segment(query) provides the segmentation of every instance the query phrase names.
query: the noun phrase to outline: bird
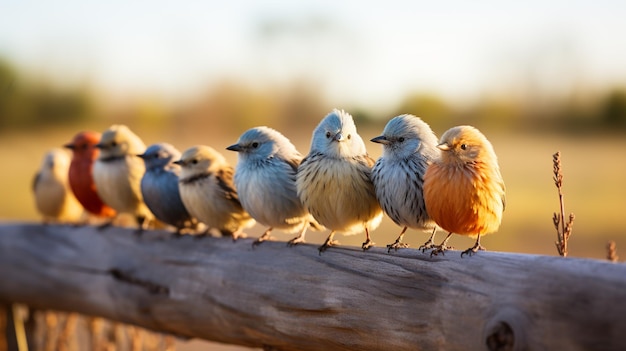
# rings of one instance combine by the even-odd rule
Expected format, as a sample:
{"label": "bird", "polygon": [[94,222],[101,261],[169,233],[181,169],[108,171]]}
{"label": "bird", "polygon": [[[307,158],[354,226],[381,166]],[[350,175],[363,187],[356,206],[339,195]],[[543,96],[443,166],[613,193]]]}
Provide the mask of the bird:
{"label": "bird", "polygon": [[154,216],[143,201],[140,184],[145,170],[144,162],[135,155],[145,152],[145,145],[142,140],[125,125],[115,124],[103,132],[100,140],[96,147],[100,149],[100,153],[93,167],[93,178],[98,194],[105,203],[117,211],[118,215],[122,213],[130,214],[136,219],[138,226],[137,233],[139,234],[154,220]]}
{"label": "bird", "polygon": [[470,248],[462,252],[461,256],[467,255],[471,256],[484,248],[480,243],[481,236],[496,231],[500,226],[506,203],[505,196],[505,185],[501,175],[496,154],[492,145],[479,130],[471,126],[457,126],[448,130],[443,134],[437,147],[442,151],[441,156],[428,167],[424,176],[424,197],[427,211],[432,219],[448,234],[443,242],[432,249],[431,256],[443,253],[449,248],[446,243],[453,233],[477,238],[475,244]]}
{"label": "bird", "polygon": [[368,155],[364,142],[358,133],[352,116],[343,110],[335,109],[325,116],[313,132],[309,154],[302,161],[298,169],[296,180],[297,193],[305,207],[319,223],[329,229],[330,233],[324,243],[318,249],[320,253],[338,243],[333,240],[336,231],[348,235],[365,230],[366,240],[362,245],[362,249],[366,250],[375,245],[371,239],[370,232],[378,227],[384,214],[377,201],[374,186],[371,180],[371,169],[375,161]]}
{"label": "bird", "polygon": [[179,159],[181,154],[175,147],[167,143],[158,143],[149,146],[144,153],[136,155],[145,162],[146,170],[141,180],[141,192],[145,203],[157,219],[176,228],[176,234],[180,234],[182,230],[189,229],[193,231],[197,228],[197,220],[190,215],[183,203],[180,194],[178,183],[181,167],[173,162]]}
{"label": "bird", "polygon": [[372,177],[377,199],[384,212],[391,218],[393,222],[402,227],[401,233],[394,243],[387,245],[388,252],[409,246],[401,241],[408,227],[431,232],[431,237],[419,248],[425,250],[434,246],[433,240],[438,226],[430,217],[427,212],[423,194],[423,178],[427,168],[440,154],[437,137],[428,124],[418,117],[408,114],[403,114],[390,119],[380,136],[375,137],[370,141],[382,144],[383,150],[382,156],[377,160],[372,170]]}
{"label": "bird", "polygon": [[42,215],[44,224],[53,223],[70,223],[75,224],[80,222],[83,216],[84,212],[83,208],[73,194],[68,183],[68,173],[70,162],[70,155],[61,148],[54,148],[45,153],[42,163],[33,180],[32,185],[36,207],[39,213]]}
{"label": "bird", "polygon": [[234,241],[245,236],[243,229],[253,226],[256,222],[242,207],[233,181],[234,169],[226,160],[224,156],[211,147],[203,145],[198,145],[185,150],[180,159],[174,162],[182,167],[179,182],[179,188],[182,201],[191,215],[209,227],[217,229],[224,236],[231,236]]}
{"label": "bird", "polygon": [[296,176],[298,167],[303,157],[289,139],[279,132],[266,126],[260,126],[248,130],[243,133],[235,144],[228,146],[227,150],[238,152],[238,161],[235,172],[234,180],[242,206],[256,221],[269,228],[252,244],[257,245],[270,238],[271,231],[276,228],[289,233],[299,232],[298,236],[288,242],[289,246],[304,242],[305,234],[309,226],[316,230],[323,229],[303,206],[298,196],[296,188]]}
{"label": "bird", "polygon": [[76,134],[72,140],[63,146],[72,151],[72,157],[69,169],[69,185],[74,195],[87,212],[96,217],[111,220],[116,216],[116,211],[112,208],[104,203],[98,194],[93,179],[93,165],[99,154],[99,149],[94,146],[100,141],[101,133],[90,131],[84,131]]}

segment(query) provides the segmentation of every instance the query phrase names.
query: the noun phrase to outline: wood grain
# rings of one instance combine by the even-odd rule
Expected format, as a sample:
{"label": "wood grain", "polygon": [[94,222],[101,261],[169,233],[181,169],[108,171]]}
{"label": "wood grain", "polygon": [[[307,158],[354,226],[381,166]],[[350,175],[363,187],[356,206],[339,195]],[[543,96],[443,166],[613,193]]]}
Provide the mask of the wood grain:
{"label": "wood grain", "polygon": [[15,223],[0,225],[0,300],[23,303],[39,309],[55,309],[102,317],[191,338],[199,338],[232,344],[288,350],[557,350],[626,350],[626,265],[594,260],[480,251],[476,256],[462,258],[457,250],[435,258],[412,248],[389,253],[381,247],[366,252],[354,247],[334,247],[320,255],[315,245],[301,245],[291,248],[282,242],[266,242],[253,250],[250,239],[175,237],[164,231],[148,231],[138,238],[131,229],[58,226]]}

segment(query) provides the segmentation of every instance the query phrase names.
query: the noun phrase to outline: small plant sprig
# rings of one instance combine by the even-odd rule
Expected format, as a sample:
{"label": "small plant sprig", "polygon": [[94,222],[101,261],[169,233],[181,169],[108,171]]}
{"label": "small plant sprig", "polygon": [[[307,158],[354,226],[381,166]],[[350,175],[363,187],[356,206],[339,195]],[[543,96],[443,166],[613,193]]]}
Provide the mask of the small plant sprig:
{"label": "small plant sprig", "polygon": [[553,221],[557,234],[557,240],[555,243],[559,255],[566,257],[568,253],[567,246],[569,238],[572,232],[572,228],[575,217],[573,213],[570,213],[567,221],[565,221],[565,214],[564,199],[562,191],[562,185],[563,175],[561,169],[560,151],[557,151],[553,156],[553,165],[554,181],[558,191],[560,206],[560,213],[554,213],[553,217]]}
{"label": "small plant sprig", "polygon": [[611,240],[607,243],[607,260],[611,261],[612,262],[618,262],[619,258],[617,254],[615,241]]}

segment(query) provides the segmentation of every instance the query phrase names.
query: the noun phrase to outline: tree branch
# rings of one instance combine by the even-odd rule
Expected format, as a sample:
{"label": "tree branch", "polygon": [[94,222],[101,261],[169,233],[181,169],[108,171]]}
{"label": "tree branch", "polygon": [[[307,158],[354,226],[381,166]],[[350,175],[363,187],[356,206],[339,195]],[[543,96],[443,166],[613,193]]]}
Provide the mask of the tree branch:
{"label": "tree branch", "polygon": [[353,349],[370,350],[461,349],[465,350],[514,349],[622,350],[626,347],[622,334],[626,325],[626,265],[594,260],[489,252],[481,252],[472,257],[461,258],[459,252],[451,251],[444,256],[431,257],[417,250],[407,249],[388,254],[383,247],[366,252],[350,247],[333,248],[319,256],[316,246],[303,244],[289,249],[284,242],[267,242],[252,250],[250,238],[234,242],[228,238],[196,238],[187,236],[177,239],[167,232],[147,231],[139,238],[129,229],[114,227],[100,231],[93,227],[45,226],[26,224],[0,224],[0,300],[24,303],[36,308],[78,312],[184,336],[255,347],[269,346],[282,350]]}

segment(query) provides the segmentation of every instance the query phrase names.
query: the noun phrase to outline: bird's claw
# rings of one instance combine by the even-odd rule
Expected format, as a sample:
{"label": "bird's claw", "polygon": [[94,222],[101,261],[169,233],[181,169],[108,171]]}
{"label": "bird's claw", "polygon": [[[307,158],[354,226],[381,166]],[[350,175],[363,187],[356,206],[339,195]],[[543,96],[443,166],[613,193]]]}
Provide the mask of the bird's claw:
{"label": "bird's claw", "polygon": [[473,256],[478,251],[482,251],[486,250],[482,245],[478,244],[477,244],[472,247],[466,250],[461,253],[461,257],[465,256],[463,255]]}
{"label": "bird's claw", "polygon": [[367,250],[375,245],[375,244],[371,239],[367,239],[362,245],[362,248],[364,251]]}
{"label": "bird's claw", "polygon": [[427,250],[432,249],[436,246],[432,240],[428,240],[428,241],[421,245],[418,249],[419,250],[423,251],[421,252],[423,253]]}
{"label": "bird's claw", "polygon": [[287,244],[288,247],[292,247],[295,246],[300,243],[304,243],[305,241],[305,239],[301,237],[297,237],[288,241]]}
{"label": "bird's claw", "polygon": [[408,243],[404,243],[400,241],[396,240],[393,244],[389,244],[387,245],[388,251],[389,254],[392,249],[398,252],[398,249],[403,248],[408,248],[409,246],[409,244]]}
{"label": "bird's claw", "polygon": [[318,249],[320,256],[322,252],[326,251],[329,247],[334,246],[338,244],[338,241],[331,240],[327,240],[325,243],[318,248]]}
{"label": "bird's claw", "polygon": [[452,249],[454,248],[452,246],[442,245],[433,245],[432,250],[430,254],[430,257],[434,256],[438,256],[439,254],[444,255],[445,255],[445,251]]}

